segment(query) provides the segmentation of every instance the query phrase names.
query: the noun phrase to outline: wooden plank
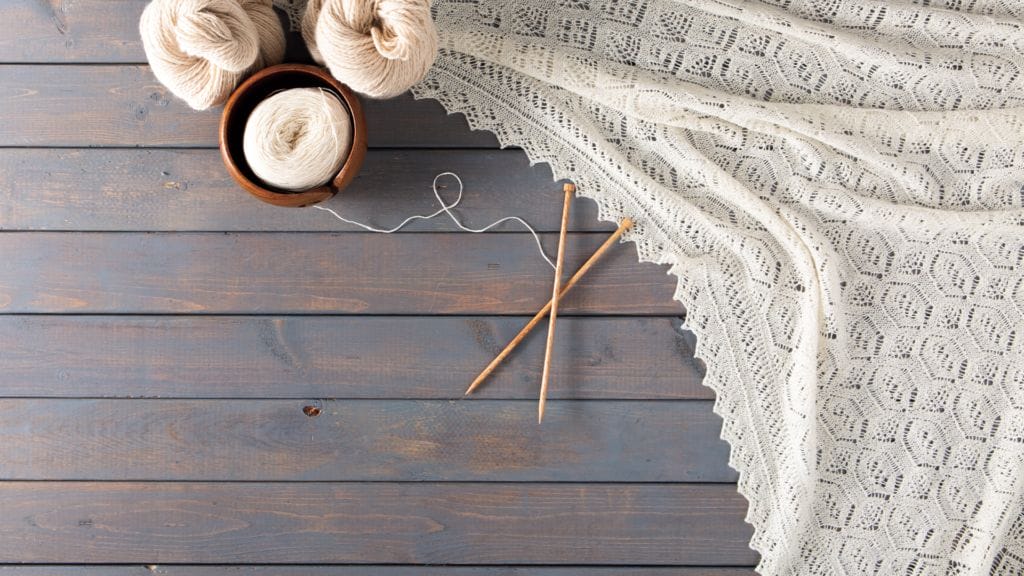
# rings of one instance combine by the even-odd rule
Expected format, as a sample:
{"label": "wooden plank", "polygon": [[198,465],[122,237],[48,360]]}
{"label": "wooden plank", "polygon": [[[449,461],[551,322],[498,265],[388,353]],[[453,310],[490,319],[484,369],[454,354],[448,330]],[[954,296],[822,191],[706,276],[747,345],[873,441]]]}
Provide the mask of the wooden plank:
{"label": "wooden plank", "polygon": [[0,566],[0,576],[757,576],[753,568],[676,567],[652,567],[638,568],[616,567],[465,567],[445,566],[441,567],[419,566],[256,566],[235,565],[229,566],[177,565],[97,566],[62,566]]}
{"label": "wooden plank", "polygon": [[711,402],[680,402],[552,401],[543,427],[535,424],[535,401],[275,400],[120,400],[4,399],[0,401],[0,479],[10,480],[369,481],[736,482],[736,474],[728,468],[728,446],[719,439],[720,421],[711,411]]}
{"label": "wooden plank", "polygon": [[[149,0],[5,0],[0,6],[0,21],[19,23],[6,28],[0,39],[0,63],[57,64],[115,63],[146,64],[146,57],[138,30],[141,13]],[[286,62],[310,62],[311,59],[299,32],[292,32],[287,35]],[[279,12],[283,25],[287,26],[287,19]]]}
{"label": "wooden plank", "polygon": [[[320,211],[281,209],[258,201],[242,191],[228,176],[217,150],[138,149],[0,149],[0,230],[198,231],[361,231]],[[434,176],[443,171],[457,172],[465,184],[464,199],[457,210],[469,226],[480,227],[509,215],[519,215],[540,231],[559,231],[560,185],[553,182],[551,172],[545,165],[531,167],[522,150],[372,150],[356,180],[339,196],[325,204],[355,220],[389,228],[413,214],[431,214],[439,208],[431,189]],[[597,221],[597,207],[592,201],[581,199],[574,203],[570,225],[572,231],[612,231],[615,226]],[[432,220],[413,222],[405,231],[457,231],[446,215]],[[457,182],[447,177],[439,181],[445,200],[453,202],[457,193]],[[495,230],[522,231],[520,224],[508,223]]]}
{"label": "wooden plank", "polygon": [[[460,399],[467,385],[527,321],[522,317],[264,317],[0,316],[0,348],[3,352],[3,368],[0,372],[0,397],[283,398],[385,398]],[[713,393],[701,384],[702,375],[678,318],[607,318],[565,317],[555,347],[551,399],[713,399]],[[473,397],[499,399],[536,399],[543,348],[543,330],[528,339]]]}
{"label": "wooden plank", "polygon": [[[0,135],[0,146],[135,147],[216,147],[220,109],[196,112],[168,92],[144,65],[46,66],[0,65]],[[495,148],[498,141],[489,133],[469,130],[463,116],[446,116],[442,107],[435,101],[414,101],[411,96],[406,95],[386,101],[365,101],[370,147]]]}
{"label": "wooden plank", "polygon": [[[138,30],[141,13],[149,0],[5,0],[0,9],[0,20],[19,23],[8,28],[0,39],[0,63],[65,63],[125,63],[142,64],[147,61]],[[309,61],[309,56],[299,33],[293,32],[287,35],[288,49],[285,62]],[[287,19],[279,12],[283,24],[287,25]]]}
{"label": "wooden plank", "polygon": [[263,563],[474,564],[661,565],[742,566],[754,564],[757,555],[746,546],[752,532],[743,519],[747,506],[733,485],[627,484],[474,484],[386,483],[355,484],[287,483],[0,483],[0,563]]}
{"label": "wooden plank", "polygon": [[[0,271],[0,313],[249,313],[272,314],[303,313],[402,314],[532,314],[546,302],[552,270],[539,256],[532,238],[524,234],[295,234],[265,233],[241,234],[25,233],[0,233],[0,252],[6,256]],[[679,314],[681,308],[671,298],[675,283],[662,267],[638,263],[632,245],[616,246],[565,300],[565,313],[602,314]],[[567,241],[566,268],[575,270],[603,241],[605,234],[572,234]],[[557,239],[546,234],[548,245]]]}
{"label": "wooden plank", "polygon": [[147,2],[143,0],[77,0],[73,1],[5,0],[0,11],[0,21],[17,24],[5,26],[4,34],[0,35],[0,62],[50,63],[55,62],[107,63],[112,62],[144,62],[145,58],[138,32],[139,17]]}

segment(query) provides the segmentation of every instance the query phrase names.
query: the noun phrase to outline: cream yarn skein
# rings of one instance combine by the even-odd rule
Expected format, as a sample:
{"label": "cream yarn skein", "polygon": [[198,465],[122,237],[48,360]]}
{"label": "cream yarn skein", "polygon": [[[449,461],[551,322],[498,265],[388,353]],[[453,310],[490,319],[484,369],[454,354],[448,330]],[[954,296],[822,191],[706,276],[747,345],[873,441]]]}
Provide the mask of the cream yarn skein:
{"label": "cream yarn skein", "polygon": [[283,61],[285,50],[284,32],[269,0],[153,0],[145,9],[140,19],[140,33],[148,60],[157,79],[192,108],[202,110],[224,103],[240,80],[253,70]]}
{"label": "cream yarn skein", "polygon": [[285,60],[287,42],[284,29],[278,16],[274,9],[273,0],[241,0],[241,5],[255,25],[258,33],[260,50],[256,61],[249,72],[254,72],[269,66],[279,64]]}
{"label": "cream yarn skein", "polygon": [[399,95],[421,80],[434,62],[438,47],[438,35],[430,13],[430,0],[309,0],[302,24],[302,34],[311,53],[318,63],[326,65],[335,77],[356,91],[372,98],[389,98]]}
{"label": "cream yarn skein", "polygon": [[351,116],[347,107],[335,93],[317,88],[298,88],[278,92],[257,105],[247,121],[243,137],[243,153],[249,166],[257,177],[270,186],[291,191],[304,191],[326,184],[338,173],[348,156],[352,145],[353,127]]}

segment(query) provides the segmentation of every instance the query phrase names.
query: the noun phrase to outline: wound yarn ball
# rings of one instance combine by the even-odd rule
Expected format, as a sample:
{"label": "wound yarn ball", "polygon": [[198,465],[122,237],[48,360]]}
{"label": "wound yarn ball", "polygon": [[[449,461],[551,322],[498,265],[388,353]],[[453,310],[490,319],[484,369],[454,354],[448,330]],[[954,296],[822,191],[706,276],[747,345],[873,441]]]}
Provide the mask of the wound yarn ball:
{"label": "wound yarn ball", "polygon": [[224,103],[241,80],[251,72],[268,65],[280,63],[285,55],[285,35],[270,0],[153,0],[145,9],[140,19],[139,29],[147,59],[157,79],[192,108],[202,110]]}
{"label": "wound yarn ball", "polygon": [[328,67],[333,76],[356,91],[372,98],[390,98],[405,92],[424,77],[436,58],[438,46],[438,35],[430,13],[430,0],[309,0],[302,24],[302,33],[311,54],[317,62]]}
{"label": "wound yarn ball", "polygon": [[318,88],[296,88],[275,93],[257,105],[247,121],[243,137],[243,154],[254,174],[267,185],[289,191],[304,191],[324,185],[336,176],[347,159],[352,146],[353,126],[350,111],[336,93]]}

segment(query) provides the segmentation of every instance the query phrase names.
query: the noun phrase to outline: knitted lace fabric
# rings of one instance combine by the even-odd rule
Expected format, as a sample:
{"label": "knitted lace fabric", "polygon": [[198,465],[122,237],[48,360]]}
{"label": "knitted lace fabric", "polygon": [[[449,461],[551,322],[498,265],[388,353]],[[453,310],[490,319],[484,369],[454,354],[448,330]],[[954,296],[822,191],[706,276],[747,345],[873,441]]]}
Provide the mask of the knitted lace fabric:
{"label": "knitted lace fabric", "polygon": [[286,15],[289,22],[289,30],[296,31],[300,29],[300,23],[308,0],[273,0],[274,6],[280,10]]}
{"label": "knitted lace fabric", "polygon": [[670,265],[707,373],[749,510],[761,574],[1024,575],[1024,374],[1024,267],[1024,2],[1011,0],[435,0],[433,8],[444,46],[433,71],[414,91],[466,116],[473,127],[494,132],[503,144],[519,146],[599,203],[603,219],[633,218],[637,224],[630,236],[643,260]]}
{"label": "knitted lace fabric", "polygon": [[[603,219],[633,218],[638,224],[630,236],[642,259],[669,265],[708,369],[705,383],[715,390],[741,492],[748,498],[762,574],[1024,575],[1024,361],[1020,330],[1024,303],[1024,4],[1016,0],[435,0],[434,12],[444,46],[433,71],[414,91],[466,116],[473,127],[493,131],[503,144],[520,146],[599,203]],[[275,0],[297,27],[304,0]]]}

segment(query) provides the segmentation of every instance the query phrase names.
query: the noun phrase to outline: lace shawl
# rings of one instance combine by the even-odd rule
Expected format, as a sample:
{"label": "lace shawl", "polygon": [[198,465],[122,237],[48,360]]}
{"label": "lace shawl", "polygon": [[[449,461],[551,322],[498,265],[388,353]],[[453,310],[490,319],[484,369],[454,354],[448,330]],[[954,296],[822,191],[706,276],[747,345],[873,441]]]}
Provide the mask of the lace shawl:
{"label": "lace shawl", "polygon": [[638,225],[629,236],[643,260],[668,265],[702,357],[742,492],[747,498],[761,574],[1024,575],[1024,333],[1024,268],[1024,2],[1010,0],[435,0],[433,9],[444,47],[436,64],[415,93],[466,115],[473,128],[493,131],[504,145],[521,146],[534,162],[549,162],[556,176],[577,181],[580,193],[598,202],[602,219],[633,218]]}

